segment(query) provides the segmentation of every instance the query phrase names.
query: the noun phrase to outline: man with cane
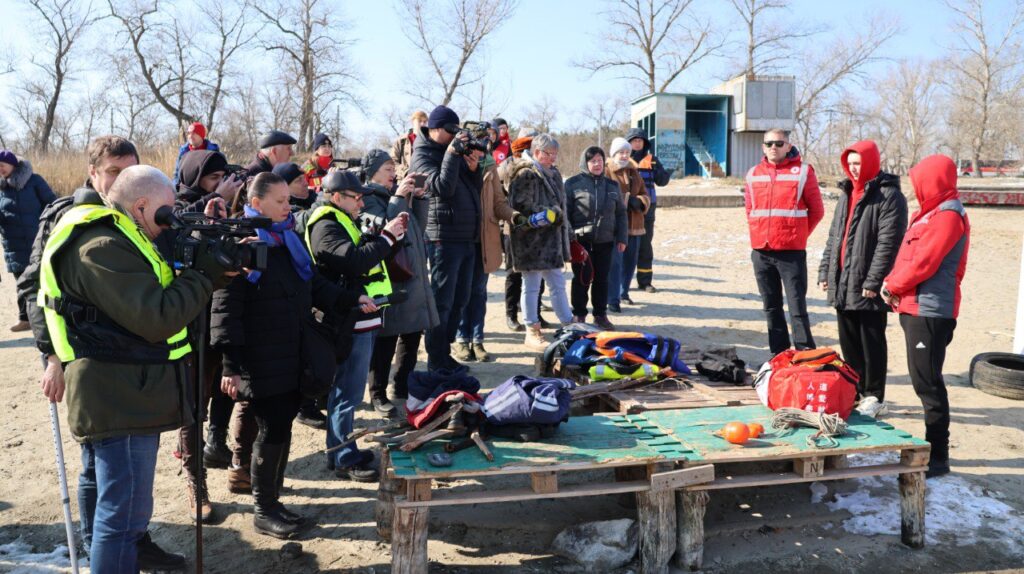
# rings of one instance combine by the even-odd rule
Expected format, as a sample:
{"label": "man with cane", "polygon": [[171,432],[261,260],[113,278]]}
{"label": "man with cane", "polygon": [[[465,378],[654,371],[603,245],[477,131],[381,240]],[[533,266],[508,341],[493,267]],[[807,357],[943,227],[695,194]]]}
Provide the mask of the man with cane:
{"label": "man with cane", "polygon": [[91,568],[98,572],[134,572],[138,569],[136,543],[145,535],[153,507],[152,490],[160,432],[174,430],[192,421],[187,402],[191,354],[186,325],[204,309],[214,288],[225,283],[229,272],[208,250],[200,249],[193,269],[186,269],[176,276],[152,242],[163,230],[157,222],[157,210],[173,206],[174,194],[168,178],[150,165],[125,168],[104,197],[105,205],[79,205],[66,212],[51,232],[41,259],[39,302],[43,309],[55,353],[64,366],[69,427],[75,440],[91,443],[95,453],[98,496],[90,555]]}

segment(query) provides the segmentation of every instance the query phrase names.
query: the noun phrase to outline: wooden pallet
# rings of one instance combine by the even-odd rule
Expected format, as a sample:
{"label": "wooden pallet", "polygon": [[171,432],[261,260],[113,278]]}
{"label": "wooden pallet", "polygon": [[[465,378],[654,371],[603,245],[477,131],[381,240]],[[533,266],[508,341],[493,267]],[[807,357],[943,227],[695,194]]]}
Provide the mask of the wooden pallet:
{"label": "wooden pallet", "polygon": [[[495,461],[487,461],[479,451],[471,449],[454,453],[452,467],[435,468],[426,463],[427,456],[442,449],[441,445],[429,444],[414,452],[386,451],[382,457],[382,470],[376,511],[378,535],[392,541],[392,572],[396,574],[428,572],[427,544],[429,511],[431,507],[632,493],[637,495],[641,545],[641,572],[667,572],[676,546],[675,505],[674,489],[714,479],[711,465],[690,465],[686,468],[677,468],[676,463],[693,454],[666,434],[620,417],[593,416],[571,419],[554,437],[533,444],[497,440],[492,442]],[[459,479],[470,477],[482,478],[486,489],[458,492],[435,488],[434,478]],[[521,476],[522,486],[487,488],[487,477]],[[579,482],[579,471],[615,468],[615,478],[594,478],[594,472],[583,475],[590,482]]]}
{"label": "wooden pallet", "polygon": [[[759,406],[670,411],[652,411],[624,418],[640,417],[644,422],[677,439],[695,453],[679,466],[712,464],[715,468],[715,480],[681,488],[676,494],[678,541],[674,563],[679,568],[697,570],[702,566],[704,532],[703,519],[710,493],[718,490],[759,487],[874,476],[898,475],[901,501],[902,543],[918,549],[924,545],[925,473],[930,450],[929,444],[888,424],[855,414],[848,420],[850,435],[837,438],[838,446],[831,448],[814,448],[806,440],[815,431],[805,428],[788,431],[769,431],[766,435],[745,445],[732,445],[710,432],[731,420],[759,422],[768,429],[772,411]],[[899,463],[850,467],[848,454],[892,452],[901,454]],[[781,461],[792,465],[788,472],[763,472],[735,475],[736,464],[749,462],[776,463]]]}

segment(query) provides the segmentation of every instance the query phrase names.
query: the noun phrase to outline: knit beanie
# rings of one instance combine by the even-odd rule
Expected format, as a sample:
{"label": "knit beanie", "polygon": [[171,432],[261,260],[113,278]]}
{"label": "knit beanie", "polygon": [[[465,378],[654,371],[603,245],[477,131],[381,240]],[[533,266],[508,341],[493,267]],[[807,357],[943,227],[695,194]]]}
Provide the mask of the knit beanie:
{"label": "knit beanie", "polygon": [[17,168],[18,164],[18,160],[14,153],[8,150],[0,150],[0,163],[6,163]]}
{"label": "knit beanie", "polygon": [[632,148],[628,141],[620,137],[616,137],[612,142],[609,149],[609,155],[614,156],[621,151],[631,151]]}
{"label": "knit beanie", "polygon": [[496,117],[491,123],[492,127],[496,130],[503,125],[509,127],[507,122],[504,118]]}
{"label": "knit beanie", "polygon": [[300,167],[296,164],[291,162],[287,162],[277,165],[273,168],[272,172],[280,177],[289,185],[296,179],[304,174]]}
{"label": "knit beanie", "polygon": [[205,138],[207,134],[207,130],[203,124],[199,122],[193,122],[189,127],[187,131],[190,134],[195,134],[202,138]]}
{"label": "knit beanie", "polygon": [[313,139],[312,149],[316,151],[320,147],[326,144],[329,144],[333,146],[333,143],[329,136],[323,133],[316,133]]}
{"label": "knit beanie", "polygon": [[442,105],[438,105],[429,113],[427,124],[428,129],[436,129],[443,128],[449,124],[454,124],[458,125],[460,122],[459,116],[454,111],[447,107]]}
{"label": "knit beanie", "polygon": [[369,182],[377,171],[387,162],[393,160],[389,153],[381,149],[372,149],[361,159],[361,169],[366,182]]}
{"label": "knit beanie", "polygon": [[522,127],[518,133],[517,137],[518,139],[527,138],[527,137],[531,138],[539,133],[537,129],[530,127]]}
{"label": "knit beanie", "polygon": [[512,142],[511,145],[512,153],[516,155],[530,148],[532,143],[533,137],[520,137]]}

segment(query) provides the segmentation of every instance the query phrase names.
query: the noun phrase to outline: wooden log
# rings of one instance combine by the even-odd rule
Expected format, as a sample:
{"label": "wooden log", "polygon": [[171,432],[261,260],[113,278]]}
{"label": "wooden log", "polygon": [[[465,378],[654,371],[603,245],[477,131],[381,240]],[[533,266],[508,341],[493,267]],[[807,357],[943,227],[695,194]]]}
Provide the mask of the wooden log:
{"label": "wooden log", "polygon": [[386,448],[381,450],[380,471],[380,478],[377,501],[375,508],[375,514],[377,525],[377,532],[380,539],[384,541],[390,541],[395,510],[394,499],[406,491],[405,481],[388,472],[390,465],[390,451]]}
{"label": "wooden log", "polygon": [[923,447],[901,450],[901,456],[900,463],[905,466],[914,467],[923,466],[927,465],[930,457],[930,446]]}
{"label": "wooden log", "polygon": [[489,462],[494,462],[494,455],[486,444],[479,432],[480,431],[474,430],[470,436],[471,439],[481,451]]}
{"label": "wooden log", "polygon": [[[650,490],[636,493],[638,520],[640,572],[644,574],[667,574],[669,570],[669,563],[676,550],[677,542],[677,524],[675,492],[668,489]],[[671,469],[671,464],[650,465],[648,471],[651,476],[657,476],[656,471],[667,471]]]}
{"label": "wooden log", "polygon": [[705,491],[695,491],[681,490],[676,492],[677,528],[678,535],[675,565],[684,570],[696,571],[701,569],[703,557],[704,533],[704,517],[709,497]]}
{"label": "wooden log", "polygon": [[346,436],[346,442],[350,442],[358,439],[370,434],[374,434],[382,432],[395,431],[401,429],[410,429],[412,428],[406,420],[388,422],[382,425],[372,426],[354,430]]}
{"label": "wooden log", "polygon": [[925,507],[926,501],[925,472],[920,472],[899,474],[899,484],[901,515],[901,539],[904,544],[912,548],[923,548],[925,544]]}
{"label": "wooden log", "polygon": [[462,410],[463,406],[462,402],[456,402],[449,410],[442,414],[437,416],[428,423],[419,429],[411,432],[404,435],[406,444],[419,438],[435,430]]}
{"label": "wooden log", "polygon": [[[392,574],[427,574],[429,565],[427,544],[428,538],[429,507],[397,507],[395,513],[392,536]],[[408,500],[417,500],[422,495],[429,501],[431,479],[407,480],[406,492]]]}
{"label": "wooden log", "polygon": [[407,442],[400,447],[400,450],[404,452],[410,452],[418,448],[424,444],[432,440],[451,437],[457,434],[455,431],[447,429],[441,429],[432,431]]}
{"label": "wooden log", "polygon": [[834,469],[845,469],[849,468],[849,461],[847,455],[834,455],[825,457],[825,469],[831,470]]}

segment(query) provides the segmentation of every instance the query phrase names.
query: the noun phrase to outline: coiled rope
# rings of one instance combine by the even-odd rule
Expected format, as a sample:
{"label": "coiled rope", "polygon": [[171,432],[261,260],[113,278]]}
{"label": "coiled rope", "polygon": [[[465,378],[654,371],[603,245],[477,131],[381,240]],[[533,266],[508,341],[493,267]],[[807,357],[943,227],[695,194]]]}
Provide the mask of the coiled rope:
{"label": "coiled rope", "polygon": [[804,426],[803,427],[817,428],[818,432],[807,437],[807,444],[815,448],[837,448],[839,444],[834,437],[846,434],[848,426],[846,422],[837,414],[813,413],[794,408],[780,408],[775,411],[770,423],[772,428],[781,430]]}

